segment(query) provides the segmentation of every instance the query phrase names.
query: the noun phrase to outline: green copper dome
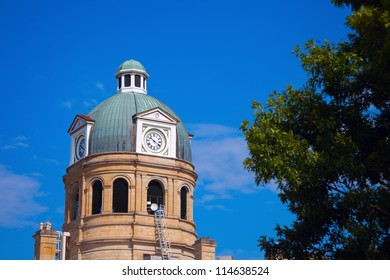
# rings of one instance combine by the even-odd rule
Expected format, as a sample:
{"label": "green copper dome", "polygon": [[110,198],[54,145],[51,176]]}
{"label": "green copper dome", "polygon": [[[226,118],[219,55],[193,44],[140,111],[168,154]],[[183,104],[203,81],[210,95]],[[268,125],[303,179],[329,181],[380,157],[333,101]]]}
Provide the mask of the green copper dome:
{"label": "green copper dome", "polygon": [[121,64],[118,69],[117,72],[119,72],[123,70],[131,70],[129,69],[135,70],[146,71],[144,67],[139,61],[132,59],[130,60],[128,60]]}
{"label": "green copper dome", "polygon": [[[143,93],[130,92],[123,94],[116,94],[95,107],[88,115],[95,120],[91,141],[90,154],[109,152],[135,152],[135,132],[133,128],[133,115],[158,107],[180,121],[180,119],[167,105],[153,97]],[[176,154],[177,158],[192,162],[189,135],[181,121],[177,125],[177,149]]]}

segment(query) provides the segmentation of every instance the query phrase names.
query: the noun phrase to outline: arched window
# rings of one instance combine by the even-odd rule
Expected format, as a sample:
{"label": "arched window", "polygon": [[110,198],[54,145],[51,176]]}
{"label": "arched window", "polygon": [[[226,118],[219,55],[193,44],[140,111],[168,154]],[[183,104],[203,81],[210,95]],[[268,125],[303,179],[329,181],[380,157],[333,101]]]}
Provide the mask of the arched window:
{"label": "arched window", "polygon": [[114,181],[113,190],[113,196],[112,211],[115,213],[127,213],[128,211],[128,185],[126,180],[122,179],[117,179]]}
{"label": "arched window", "polygon": [[[164,195],[163,188],[159,182],[155,180],[154,180],[149,183],[147,193],[147,202],[149,202],[151,204],[156,204],[159,206],[164,204]],[[151,215],[152,213],[148,208],[148,210]]]}
{"label": "arched window", "polygon": [[74,220],[78,217],[79,201],[79,190],[78,187],[75,195],[74,198],[74,207],[72,207],[73,212],[72,215],[72,220]]}
{"label": "arched window", "polygon": [[97,214],[101,214],[102,212],[102,185],[101,181],[97,180],[99,181],[94,182],[92,189],[92,215]]}
{"label": "arched window", "polygon": [[182,187],[181,191],[180,192],[180,218],[183,219],[187,219],[187,197],[188,191],[186,187]]}

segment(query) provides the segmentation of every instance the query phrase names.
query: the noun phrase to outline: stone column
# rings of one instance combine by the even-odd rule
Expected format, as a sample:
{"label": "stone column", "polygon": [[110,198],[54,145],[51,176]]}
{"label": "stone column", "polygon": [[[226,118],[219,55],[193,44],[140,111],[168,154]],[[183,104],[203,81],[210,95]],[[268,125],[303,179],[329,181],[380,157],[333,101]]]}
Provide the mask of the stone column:
{"label": "stone column", "polygon": [[[142,174],[137,174],[136,172],[135,177],[135,211],[139,212],[141,211],[145,211],[146,207],[145,209],[142,208],[143,196],[145,187],[144,187]],[[145,195],[146,197],[146,194]]]}
{"label": "stone column", "polygon": [[136,189],[135,185],[131,185],[129,186],[128,201],[128,212],[134,212],[136,210],[135,207],[135,199]]}
{"label": "stone column", "polygon": [[87,200],[88,202],[87,194],[87,190],[85,187],[85,178],[86,177],[82,176],[82,180],[81,185],[79,192],[79,206],[80,216],[81,218],[85,217],[87,209]]}
{"label": "stone column", "polygon": [[193,212],[194,202],[194,197],[192,193],[192,191],[188,194],[189,200],[188,198],[187,213],[187,217],[188,221],[194,222]]}
{"label": "stone column", "polygon": [[89,193],[88,189],[83,189],[83,193],[82,206],[81,210],[82,208],[81,216],[82,218],[86,216],[91,215],[90,206],[91,199],[89,199]]}
{"label": "stone column", "polygon": [[103,188],[103,194],[102,213],[111,213],[112,211],[112,189],[111,185],[104,185]]}

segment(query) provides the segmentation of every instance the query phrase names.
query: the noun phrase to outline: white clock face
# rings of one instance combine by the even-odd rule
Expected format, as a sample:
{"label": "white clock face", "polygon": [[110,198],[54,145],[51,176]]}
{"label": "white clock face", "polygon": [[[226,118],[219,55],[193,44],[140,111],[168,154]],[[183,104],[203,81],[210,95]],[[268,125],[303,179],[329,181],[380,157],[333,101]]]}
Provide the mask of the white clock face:
{"label": "white clock face", "polygon": [[81,136],[77,139],[76,148],[76,152],[75,150],[76,158],[79,159],[84,158],[86,150],[86,145],[85,138],[82,136]]}
{"label": "white clock face", "polygon": [[157,153],[161,151],[165,148],[166,142],[165,136],[159,131],[154,129],[153,130],[149,130],[145,135],[144,139],[144,143],[148,150],[152,152]]}

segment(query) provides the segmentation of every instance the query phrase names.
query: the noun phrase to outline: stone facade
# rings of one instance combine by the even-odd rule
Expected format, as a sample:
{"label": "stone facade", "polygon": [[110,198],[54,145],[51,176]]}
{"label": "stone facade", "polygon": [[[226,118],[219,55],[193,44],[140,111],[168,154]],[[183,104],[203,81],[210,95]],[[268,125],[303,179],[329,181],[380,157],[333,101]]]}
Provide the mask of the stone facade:
{"label": "stone facade", "polygon": [[202,237],[202,238],[196,241],[194,245],[195,251],[195,258],[198,260],[215,260],[215,249],[217,245],[215,241],[209,238]]}
{"label": "stone facade", "polygon": [[[67,255],[67,259],[134,259],[143,260],[145,256],[158,254],[158,243],[153,215],[149,214],[147,210],[147,198],[148,184],[153,180],[160,182],[164,192],[164,201],[166,218],[173,258],[180,259],[195,259],[194,243],[197,239],[193,217],[193,193],[197,176],[194,170],[194,166],[188,162],[176,159],[130,153],[108,153],[104,154],[93,155],[82,160],[69,167],[63,179],[66,193],[64,231],[70,233]],[[113,182],[119,178],[124,179],[128,184],[128,213],[113,213]],[[103,186],[102,197],[102,211],[98,214],[92,214],[92,186],[95,180],[100,180]],[[186,219],[181,219],[180,214],[181,199],[180,192],[183,187],[187,188]],[[74,216],[76,193],[78,189],[78,214]]]}

